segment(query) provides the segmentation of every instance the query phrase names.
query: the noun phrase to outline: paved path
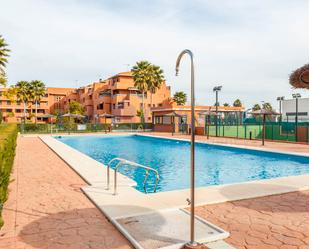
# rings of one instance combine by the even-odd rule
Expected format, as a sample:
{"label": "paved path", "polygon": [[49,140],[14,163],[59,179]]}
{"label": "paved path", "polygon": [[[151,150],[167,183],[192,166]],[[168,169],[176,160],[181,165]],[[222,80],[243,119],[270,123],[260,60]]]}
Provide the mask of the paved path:
{"label": "paved path", "polygon": [[309,191],[303,191],[284,194],[232,202],[203,206],[196,208],[196,214],[230,232],[231,236],[226,241],[237,248],[244,249],[309,249]]}
{"label": "paved path", "polygon": [[17,153],[12,176],[12,181],[9,187],[10,191],[9,198],[4,207],[3,215],[5,222],[4,226],[0,231],[0,249],[23,248],[51,248],[56,249],[60,248],[73,249],[83,248],[118,249],[127,249],[131,247],[129,243],[86,197],[80,190],[80,187],[85,185],[84,181],[73,171],[43,143],[38,138],[24,137],[18,139]]}
{"label": "paved path", "polygon": [[[128,242],[106,219],[80,191],[80,187],[85,185],[78,175],[73,171],[37,138],[30,137],[18,139],[17,153],[10,188],[10,195],[3,213],[5,225],[0,232],[0,249],[23,248],[97,248],[124,249],[131,248]],[[255,249],[274,248],[287,249],[309,249],[309,191],[303,191],[286,194],[198,207],[197,214],[218,225],[231,233],[231,237],[226,240],[237,248]],[[308,145],[279,144],[280,149],[298,152],[308,152]],[[277,143],[268,143],[267,147],[278,149]],[[256,141],[249,141],[251,146],[259,146]],[[244,140],[234,140],[230,143],[238,144]],[[220,142],[230,141],[227,139]]]}

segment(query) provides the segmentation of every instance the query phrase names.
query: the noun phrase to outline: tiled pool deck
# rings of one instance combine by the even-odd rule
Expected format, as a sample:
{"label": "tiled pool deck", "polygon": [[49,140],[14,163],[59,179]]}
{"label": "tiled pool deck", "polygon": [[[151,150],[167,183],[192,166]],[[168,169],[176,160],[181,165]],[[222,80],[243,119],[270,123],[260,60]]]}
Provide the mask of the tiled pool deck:
{"label": "tiled pool deck", "polygon": [[38,138],[30,137],[19,137],[18,142],[17,151],[13,173],[11,177],[12,181],[9,187],[10,191],[9,198],[5,205],[3,212],[3,217],[5,221],[5,225],[0,231],[0,249],[31,248],[78,249],[93,248],[112,249],[110,248],[125,249],[132,248],[130,244],[106,218],[102,214],[81,191],[79,187],[87,185],[77,174]]}
{"label": "tiled pool deck", "polygon": [[[6,223],[0,232],[0,248],[130,248],[129,243],[101,214],[87,198],[78,189],[86,183],[44,144],[38,138],[28,137],[21,137],[18,141],[17,154],[12,177],[13,181],[10,185],[11,192],[3,213]],[[237,248],[309,248],[309,190],[272,196],[203,206],[197,208],[197,213],[208,220],[230,232],[231,236],[226,240]],[[266,144],[265,148],[302,153],[309,153],[309,145],[284,144],[271,142]],[[220,142],[239,145],[260,146],[260,141],[248,141],[216,138],[215,142]],[[170,134],[159,133],[158,135],[170,136]],[[184,139],[189,136],[179,136]]]}

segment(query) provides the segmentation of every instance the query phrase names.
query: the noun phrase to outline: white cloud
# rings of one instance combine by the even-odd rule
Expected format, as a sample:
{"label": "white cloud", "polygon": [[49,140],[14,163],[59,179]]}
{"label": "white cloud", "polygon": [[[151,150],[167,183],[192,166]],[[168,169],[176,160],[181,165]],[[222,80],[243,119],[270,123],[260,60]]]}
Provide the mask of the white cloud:
{"label": "white cloud", "polygon": [[[308,62],[308,54],[309,34],[306,30],[309,19],[307,12],[309,1],[303,1],[262,1],[227,1],[169,1],[165,0],[153,1],[107,1],[79,1],[75,0],[59,1],[30,0],[26,1],[11,0],[1,3],[2,12],[0,19],[1,34],[6,38],[12,51],[8,71],[9,80],[12,84],[21,79],[41,79],[51,86],[73,86],[86,84],[100,77],[104,78],[127,69],[126,63],[132,65],[138,60],[146,59],[161,66],[165,71],[167,80],[174,90],[186,90],[189,94],[189,60],[185,59],[182,63],[179,78],[174,77],[174,68],[177,55],[183,48],[190,48],[195,53],[197,101],[202,104],[214,104],[212,88],[216,83],[224,86],[220,95],[221,102],[230,102],[239,97],[249,106],[262,100],[268,101],[276,105],[275,98],[282,95],[290,96],[292,90],[288,83],[289,72]],[[309,94],[302,91],[303,95]]]}

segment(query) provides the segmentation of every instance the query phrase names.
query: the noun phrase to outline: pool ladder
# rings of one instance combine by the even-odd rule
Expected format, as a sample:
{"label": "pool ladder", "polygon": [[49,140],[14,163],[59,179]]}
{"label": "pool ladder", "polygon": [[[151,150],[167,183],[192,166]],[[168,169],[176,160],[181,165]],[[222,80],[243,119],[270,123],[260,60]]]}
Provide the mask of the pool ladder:
{"label": "pool ladder", "polygon": [[107,190],[109,190],[110,184],[110,168],[112,163],[116,161],[118,161],[118,162],[114,169],[114,195],[117,195],[117,175],[118,169],[122,166],[126,165],[129,166],[133,166],[133,167],[145,169],[146,172],[145,177],[143,182],[144,188],[145,193],[147,193],[146,184],[149,174],[149,170],[150,171],[154,172],[156,176],[156,180],[154,190],[155,193],[157,188],[157,187],[160,177],[158,171],[150,167],[139,164],[122,158],[115,158],[111,160],[110,160],[108,164],[107,165]]}

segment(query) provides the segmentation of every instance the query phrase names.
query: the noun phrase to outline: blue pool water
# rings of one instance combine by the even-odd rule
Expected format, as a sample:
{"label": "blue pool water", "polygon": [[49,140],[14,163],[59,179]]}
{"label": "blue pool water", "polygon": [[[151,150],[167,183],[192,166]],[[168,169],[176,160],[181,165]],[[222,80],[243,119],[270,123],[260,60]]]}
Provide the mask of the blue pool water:
{"label": "blue pool water", "polygon": [[[112,158],[119,157],[144,165],[149,166],[158,170],[160,175],[160,180],[158,186],[157,191],[165,191],[189,188],[190,166],[190,143],[181,141],[132,135],[126,135],[122,136],[65,136],[58,139],[64,143],[84,153],[98,161],[107,164]],[[299,175],[309,173],[309,157],[305,157],[266,152],[221,146],[202,144],[196,144],[196,184],[198,187],[203,186],[215,185],[248,181],[294,175]],[[144,170],[128,167],[124,167],[119,171],[137,182],[137,189],[143,192],[143,188]],[[147,191],[152,193],[156,177],[150,174],[147,186]]]}

